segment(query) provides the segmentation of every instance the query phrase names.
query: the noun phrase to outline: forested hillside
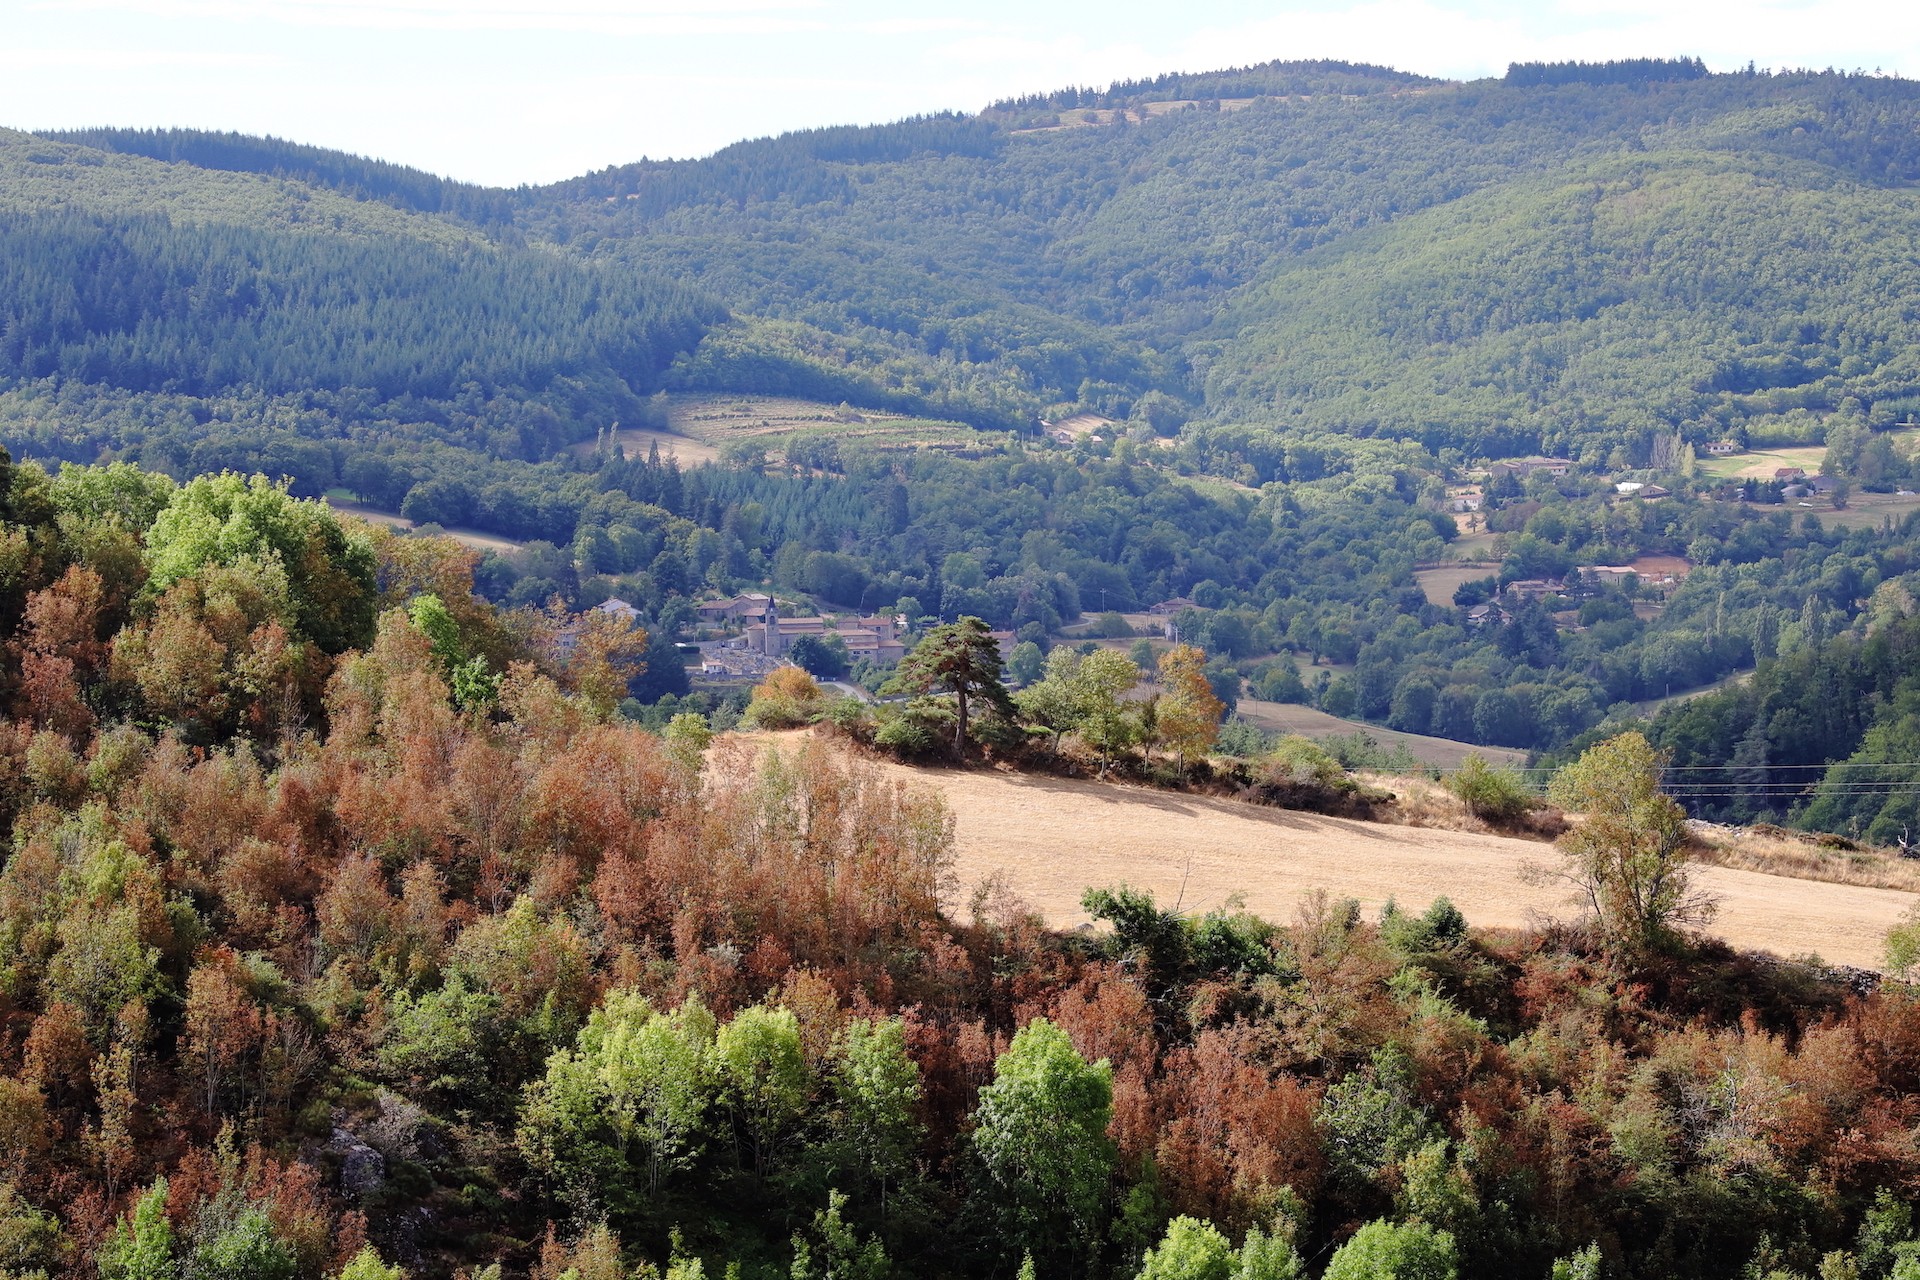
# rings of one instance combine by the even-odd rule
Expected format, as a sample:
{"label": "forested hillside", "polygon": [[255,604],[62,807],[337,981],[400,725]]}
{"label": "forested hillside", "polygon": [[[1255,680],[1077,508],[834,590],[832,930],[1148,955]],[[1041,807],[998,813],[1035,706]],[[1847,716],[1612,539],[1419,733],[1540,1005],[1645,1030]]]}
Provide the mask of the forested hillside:
{"label": "forested hillside", "polygon": [[[1300,422],[1468,448],[1531,446],[1589,427],[1630,449],[1657,425],[1810,432],[1782,416],[1834,409],[1848,396],[1901,411],[1920,388],[1891,352],[1910,337],[1900,316],[1875,307],[1911,265],[1908,186],[1920,173],[1916,86],[1903,80],[1833,74],[1703,75],[1692,62],[1566,72],[1546,68],[1467,86],[1350,64],[1283,64],[1033,95],[986,111],[745,141],[699,161],[624,164],[547,188],[490,194],[296,144],[176,131],[90,130],[60,136],[95,148],[291,179],[347,195],[450,216],[497,238],[542,240],[711,291],[744,316],[683,372],[686,385],[809,394],[954,414],[985,425],[1018,426],[1051,404],[1141,414],[1167,430],[1185,415],[1281,429]],[[1331,317],[1318,305],[1347,272],[1370,283]],[[1334,386],[1338,349],[1386,312]],[[1638,346],[1620,333],[1662,335]],[[1486,383],[1497,393],[1449,394]]]}
{"label": "forested hillside", "polygon": [[693,288],[596,265],[545,249],[496,242],[449,220],[415,215],[292,180],[203,170],[0,132],[0,385],[38,405],[6,439],[40,455],[91,461],[105,451],[176,466],[183,450],[199,451],[199,467],[267,463],[314,494],[332,485],[346,459],[436,439],[484,457],[538,462],[610,420],[642,418],[667,366],[725,314],[719,302]]}

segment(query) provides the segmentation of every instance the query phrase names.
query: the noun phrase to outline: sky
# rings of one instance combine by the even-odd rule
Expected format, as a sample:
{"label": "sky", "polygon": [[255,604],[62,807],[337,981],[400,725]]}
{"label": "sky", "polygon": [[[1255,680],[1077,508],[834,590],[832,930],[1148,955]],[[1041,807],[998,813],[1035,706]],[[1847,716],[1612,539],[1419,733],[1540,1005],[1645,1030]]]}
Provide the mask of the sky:
{"label": "sky", "polygon": [[738,139],[821,125],[878,122],[941,109],[976,110],[995,98],[1178,70],[1196,71],[1276,59],[1337,58],[1462,79],[1501,74],[1509,61],[1696,55],[1717,71],[1757,65],[1878,69],[1920,77],[1920,3],[1868,0],[982,0],[934,5],[881,0],[0,0],[0,125],[28,130],[99,125],[206,128],[270,134],[403,163],[464,180],[500,185],[546,182],[637,159],[701,156]]}

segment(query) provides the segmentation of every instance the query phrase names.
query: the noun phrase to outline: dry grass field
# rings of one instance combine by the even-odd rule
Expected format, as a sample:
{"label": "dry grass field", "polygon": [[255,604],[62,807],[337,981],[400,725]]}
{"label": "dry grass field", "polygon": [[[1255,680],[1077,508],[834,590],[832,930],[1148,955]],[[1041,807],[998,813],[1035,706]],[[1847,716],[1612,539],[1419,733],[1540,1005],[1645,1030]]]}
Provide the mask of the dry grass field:
{"label": "dry grass field", "polygon": [[1455,591],[1466,582],[1498,574],[1499,565],[1496,561],[1452,563],[1439,567],[1416,570],[1413,575],[1429,603],[1443,607],[1452,607]]}
{"label": "dry grass field", "polygon": [[1725,479],[1757,479],[1772,480],[1777,469],[1796,467],[1811,475],[1817,474],[1826,454],[1825,445],[1817,446],[1768,448],[1721,457],[1701,457],[1697,463],[1702,474]]}
{"label": "dry grass field", "polygon": [[[670,456],[677,458],[683,468],[719,460],[720,450],[704,441],[671,432],[640,428],[618,430],[616,438],[628,456],[644,458],[652,447],[657,445],[663,458]],[[596,446],[596,441],[584,441],[571,447],[574,453],[582,455],[590,454]]]}
{"label": "dry grass field", "polygon": [[1483,529],[1475,532],[1464,532],[1447,546],[1447,558],[1467,562],[1482,562],[1494,560],[1496,544],[1500,535]]}
{"label": "dry grass field", "polygon": [[1817,514],[1823,524],[1849,528],[1879,528],[1884,521],[1890,520],[1897,524],[1916,511],[1920,511],[1920,494],[1897,495],[1856,492],[1849,497],[1847,508],[1839,511],[1819,510]]}
{"label": "dry grass field", "polygon": [[[1241,894],[1246,908],[1266,918],[1289,921],[1302,897],[1316,890],[1359,899],[1370,916],[1389,898],[1418,909],[1438,895],[1449,896],[1476,925],[1517,927],[1570,911],[1562,891],[1523,882],[1523,867],[1553,860],[1552,847],[1536,842],[1454,831],[1381,825],[1096,782],[978,770],[927,769],[885,764],[887,773],[933,787],[945,797],[956,817],[958,853],[954,907],[963,908],[971,889],[997,876],[1057,927],[1084,922],[1078,901],[1084,888],[1125,882],[1152,891],[1161,903],[1196,911],[1216,907]],[[1727,866],[1701,866],[1696,875],[1720,901],[1713,932],[1738,946],[1870,967],[1878,965],[1883,934],[1916,898],[1892,889],[1805,881]]]}
{"label": "dry grass field", "polygon": [[1524,764],[1527,752],[1490,746],[1477,746],[1452,740],[1407,733],[1340,718],[1307,706],[1242,698],[1236,706],[1240,716],[1263,730],[1318,738],[1333,734],[1366,733],[1391,750],[1397,745],[1405,745],[1409,753],[1419,762],[1445,769],[1457,768],[1469,753],[1476,752],[1494,764]]}
{"label": "dry grass field", "polygon": [[[352,516],[376,524],[383,524],[400,531],[409,531],[415,527],[415,521],[396,513],[328,496],[325,500],[334,511],[342,515]],[[482,551],[494,551],[505,552],[519,550],[523,544],[495,535],[471,529],[447,528],[447,535],[463,545]]]}

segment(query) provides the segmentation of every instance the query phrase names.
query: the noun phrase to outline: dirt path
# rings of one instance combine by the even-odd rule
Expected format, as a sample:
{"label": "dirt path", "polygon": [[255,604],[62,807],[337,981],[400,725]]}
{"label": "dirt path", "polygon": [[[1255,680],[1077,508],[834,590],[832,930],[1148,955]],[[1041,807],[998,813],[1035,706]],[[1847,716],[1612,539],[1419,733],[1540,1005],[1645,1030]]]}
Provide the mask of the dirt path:
{"label": "dirt path", "polygon": [[[890,772],[936,787],[956,812],[960,895],[996,871],[1058,927],[1084,921],[1078,902],[1084,887],[1126,882],[1152,891],[1161,902],[1202,910],[1242,892],[1247,908],[1269,919],[1289,921],[1302,895],[1318,888],[1359,899],[1370,916],[1392,895],[1403,906],[1421,910],[1438,894],[1450,897],[1474,925],[1521,926],[1542,915],[1566,914],[1562,893],[1521,883],[1523,864],[1550,861],[1555,852],[1545,844],[1485,835],[1372,824],[1135,788],[1038,776],[887,767]],[[1721,900],[1714,932],[1739,946],[1871,967],[1879,963],[1882,936],[1915,896],[1895,891],[1813,882],[1717,867],[1701,867],[1698,879]]]}

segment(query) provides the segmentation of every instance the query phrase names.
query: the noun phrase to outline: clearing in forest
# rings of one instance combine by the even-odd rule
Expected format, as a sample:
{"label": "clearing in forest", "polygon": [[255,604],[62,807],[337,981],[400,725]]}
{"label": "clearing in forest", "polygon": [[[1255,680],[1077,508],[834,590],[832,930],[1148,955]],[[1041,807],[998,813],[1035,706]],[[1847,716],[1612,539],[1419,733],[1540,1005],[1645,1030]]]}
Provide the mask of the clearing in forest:
{"label": "clearing in forest", "polygon": [[778,453],[788,441],[823,435],[878,447],[934,447],[946,449],[976,449],[1000,440],[961,423],[863,408],[857,409],[797,398],[725,393],[672,395],[668,404],[668,426],[672,435],[689,438],[717,451],[737,441],[753,440]]}
{"label": "clearing in forest", "polygon": [[1495,560],[1453,563],[1415,570],[1413,576],[1429,603],[1442,607],[1452,607],[1454,593],[1466,582],[1498,575],[1500,565]]}
{"label": "clearing in forest", "polygon": [[1317,738],[1333,735],[1363,733],[1377,740],[1388,752],[1403,744],[1418,762],[1448,770],[1457,768],[1469,753],[1477,753],[1495,765],[1524,765],[1527,755],[1525,751],[1494,746],[1481,746],[1449,739],[1402,732],[1339,717],[1302,705],[1243,698],[1236,705],[1236,714],[1262,730]]}
{"label": "clearing in forest", "polygon": [[[330,493],[323,499],[335,513],[361,519],[374,524],[381,524],[402,532],[411,532],[416,526],[416,522],[397,513],[339,498]],[[444,528],[445,535],[461,544],[480,551],[511,552],[523,549],[524,544],[496,535],[473,529],[461,528]]]}

